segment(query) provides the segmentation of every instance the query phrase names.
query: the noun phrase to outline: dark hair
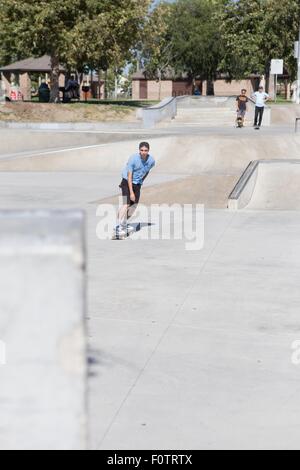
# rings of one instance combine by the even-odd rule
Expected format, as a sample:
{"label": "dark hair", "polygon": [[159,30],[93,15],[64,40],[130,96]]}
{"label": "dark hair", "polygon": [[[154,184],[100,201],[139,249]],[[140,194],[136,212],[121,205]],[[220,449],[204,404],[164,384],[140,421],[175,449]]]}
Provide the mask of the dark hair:
{"label": "dark hair", "polygon": [[143,147],[144,147],[148,149],[149,151],[150,149],[150,144],[147,142],[141,142],[139,146],[140,151]]}

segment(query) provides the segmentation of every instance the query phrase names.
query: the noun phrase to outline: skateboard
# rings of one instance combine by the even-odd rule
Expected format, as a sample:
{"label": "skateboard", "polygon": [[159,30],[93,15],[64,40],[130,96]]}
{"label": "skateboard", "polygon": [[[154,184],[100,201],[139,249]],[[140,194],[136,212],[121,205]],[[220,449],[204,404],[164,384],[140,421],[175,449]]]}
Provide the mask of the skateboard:
{"label": "skateboard", "polygon": [[240,117],[238,117],[237,120],[237,128],[243,128],[244,126],[243,119]]}
{"label": "skateboard", "polygon": [[115,230],[112,236],[112,240],[124,240],[128,238],[134,233],[139,231],[140,229],[140,225],[139,223],[135,229],[135,230],[127,232],[126,234],[119,236],[116,232]]}

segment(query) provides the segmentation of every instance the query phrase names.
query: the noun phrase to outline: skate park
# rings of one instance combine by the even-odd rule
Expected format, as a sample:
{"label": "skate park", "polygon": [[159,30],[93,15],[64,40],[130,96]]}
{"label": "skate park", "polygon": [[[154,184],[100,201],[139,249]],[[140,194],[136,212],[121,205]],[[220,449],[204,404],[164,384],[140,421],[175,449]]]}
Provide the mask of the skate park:
{"label": "skate park", "polygon": [[[297,448],[299,441],[297,428],[299,420],[298,387],[300,368],[292,362],[293,343],[300,339],[299,308],[300,202],[299,198],[300,168],[300,134],[294,128],[297,111],[294,107],[273,108],[266,125],[258,133],[253,130],[250,117],[245,129],[235,129],[233,103],[230,99],[211,102],[188,98],[179,100],[175,119],[162,121],[151,128],[144,128],[139,118],[133,123],[83,129],[66,126],[62,129],[33,126],[1,127],[0,172],[1,210],[82,210],[86,219],[86,286],[85,339],[88,349],[88,377],[85,390],[76,388],[86,399],[86,445],[91,449],[180,449],[230,449]],[[124,241],[99,240],[96,235],[98,205],[118,203],[118,187],[123,166],[142,140],[149,140],[157,165],[145,185],[141,202],[147,206],[154,204],[204,204],[204,247],[197,251],[186,251],[184,240],[140,240],[134,236]],[[4,448],[11,445],[9,439],[15,424],[21,436],[20,422],[10,422],[8,413],[4,416],[5,431],[0,438]],[[2,381],[21,386],[12,380],[8,366],[0,370]],[[22,416],[22,429],[31,424],[29,413]],[[9,388],[4,387],[2,398],[7,399]],[[18,331],[20,344],[27,339]],[[16,366],[29,366],[20,360]],[[235,202],[244,197],[241,205]],[[232,193],[235,203],[230,204]]]}

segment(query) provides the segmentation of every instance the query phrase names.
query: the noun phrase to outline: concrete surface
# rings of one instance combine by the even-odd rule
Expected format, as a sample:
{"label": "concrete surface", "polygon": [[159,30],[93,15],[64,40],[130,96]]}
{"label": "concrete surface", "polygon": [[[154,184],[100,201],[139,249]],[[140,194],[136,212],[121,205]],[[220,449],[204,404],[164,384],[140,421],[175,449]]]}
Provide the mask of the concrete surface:
{"label": "concrete surface", "polygon": [[[162,243],[158,242],[121,244],[116,247],[105,244],[106,260],[101,274],[93,274],[99,284],[91,286],[95,303],[91,310],[90,331],[94,362],[93,371],[95,375],[91,383],[92,436],[93,448],[108,449],[230,449],[299,448],[299,424],[300,413],[298,397],[299,369],[291,363],[292,343],[299,338],[300,330],[298,314],[300,300],[298,287],[300,246],[299,242],[300,224],[293,214],[282,213],[270,214],[253,213],[232,215],[219,211],[208,211],[205,220],[206,235],[204,251],[188,255],[180,242]],[[127,260],[137,255],[140,263],[138,268]],[[102,284],[102,295],[97,302],[97,287]],[[123,280],[116,293],[115,278]],[[103,419],[96,419],[96,409]]]}
{"label": "concrete surface", "polygon": [[246,169],[229,198],[228,204],[228,208],[234,210],[246,209],[263,210],[300,210],[300,194],[299,190],[300,178],[300,160],[260,160],[252,162]]}
{"label": "concrete surface", "polygon": [[0,309],[0,337],[6,351],[6,363],[0,366],[0,412],[1,416],[0,437],[0,450],[87,449],[87,408],[85,311],[85,249],[83,245],[84,221],[82,212],[53,212],[44,211],[0,211],[0,280],[1,286]]}
{"label": "concrete surface", "polygon": [[142,119],[143,123],[144,128],[152,128],[159,123],[163,121],[167,121],[169,122],[176,117],[177,111],[177,99],[172,97],[162,100],[159,104],[141,109],[140,113],[138,111],[138,117],[140,114]]}
{"label": "concrete surface", "polygon": [[256,182],[252,196],[249,203],[246,208],[254,210],[300,210],[300,160],[289,161],[269,162],[259,162],[258,171]]}
{"label": "concrete surface", "polygon": [[300,117],[300,113],[299,106],[291,103],[287,105],[274,105],[272,108],[272,124],[275,125],[284,125],[288,123],[292,126],[294,126],[296,117]]}
{"label": "concrete surface", "polygon": [[[249,162],[256,159],[299,159],[299,139],[288,124],[256,132],[252,129],[196,128],[192,126],[171,127],[143,133],[151,142],[157,165],[144,190],[144,203],[178,200],[208,204],[205,211],[205,242],[202,251],[186,252],[185,240],[139,240],[132,237],[122,242],[98,239],[96,235],[98,202],[114,201],[122,166],[142,136],[138,130],[133,138],[99,147],[72,150],[40,148],[19,156],[3,154],[0,163],[0,207],[11,208],[82,208],[87,214],[88,275],[89,397],[89,448],[97,449],[299,449],[300,435],[298,390],[300,367],[293,357],[292,343],[300,339],[299,307],[300,241],[300,220],[296,211],[250,210],[233,213],[225,209],[209,209],[210,206],[221,207]],[[149,222],[158,226],[158,220],[144,219],[142,231]]]}
{"label": "concrete surface", "polygon": [[[157,161],[157,166],[147,184],[147,189],[143,194],[143,202],[148,203],[169,203],[173,202],[190,203],[203,203],[209,208],[226,208],[228,197],[242,173],[252,160],[263,159],[300,159],[300,135],[280,133],[275,128],[272,135],[256,132],[252,129],[246,129],[246,134],[234,128],[234,134],[223,135],[218,132],[213,135],[196,135],[187,130],[185,135],[173,135],[157,134],[152,137],[137,135],[135,139],[132,134],[127,141],[127,135],[120,134],[114,143],[110,141],[98,144],[56,149],[51,148],[0,155],[0,171],[35,172],[78,172],[78,179],[81,173],[91,172],[98,175],[115,175],[115,181],[109,191],[104,197],[112,201],[111,197],[119,194],[118,185],[122,170],[130,155],[137,151],[138,142],[146,138],[151,144],[151,150]],[[100,134],[92,137],[99,139],[110,139],[114,137]],[[63,137],[59,134],[57,138],[67,144],[70,134]],[[40,146],[46,142],[46,135],[42,134],[39,141]],[[97,194],[94,201],[104,201]],[[80,191],[85,191],[86,185]]]}
{"label": "concrete surface", "polygon": [[[185,127],[192,126],[208,128],[229,127],[234,127],[236,124],[237,112],[236,101],[236,97],[225,97],[221,98],[207,97],[183,97],[178,99],[177,100],[177,115],[175,119],[172,123],[173,126],[180,124]],[[254,122],[255,106],[253,102],[249,101],[245,122],[246,126],[251,126]],[[263,125],[267,127],[271,125],[271,119],[272,109],[268,106],[265,107]]]}

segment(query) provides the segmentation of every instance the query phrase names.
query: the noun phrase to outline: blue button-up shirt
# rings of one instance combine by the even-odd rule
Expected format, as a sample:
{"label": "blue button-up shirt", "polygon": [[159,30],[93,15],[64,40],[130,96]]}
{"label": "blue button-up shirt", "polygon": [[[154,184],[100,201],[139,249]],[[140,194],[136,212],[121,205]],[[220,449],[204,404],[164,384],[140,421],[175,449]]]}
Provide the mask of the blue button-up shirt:
{"label": "blue button-up shirt", "polygon": [[150,170],[155,166],[155,162],[154,158],[150,155],[148,156],[147,160],[143,160],[139,153],[132,156],[129,160],[126,166],[123,171],[122,176],[124,179],[128,180],[128,173],[132,171],[133,177],[133,184],[143,184],[143,179]]}

